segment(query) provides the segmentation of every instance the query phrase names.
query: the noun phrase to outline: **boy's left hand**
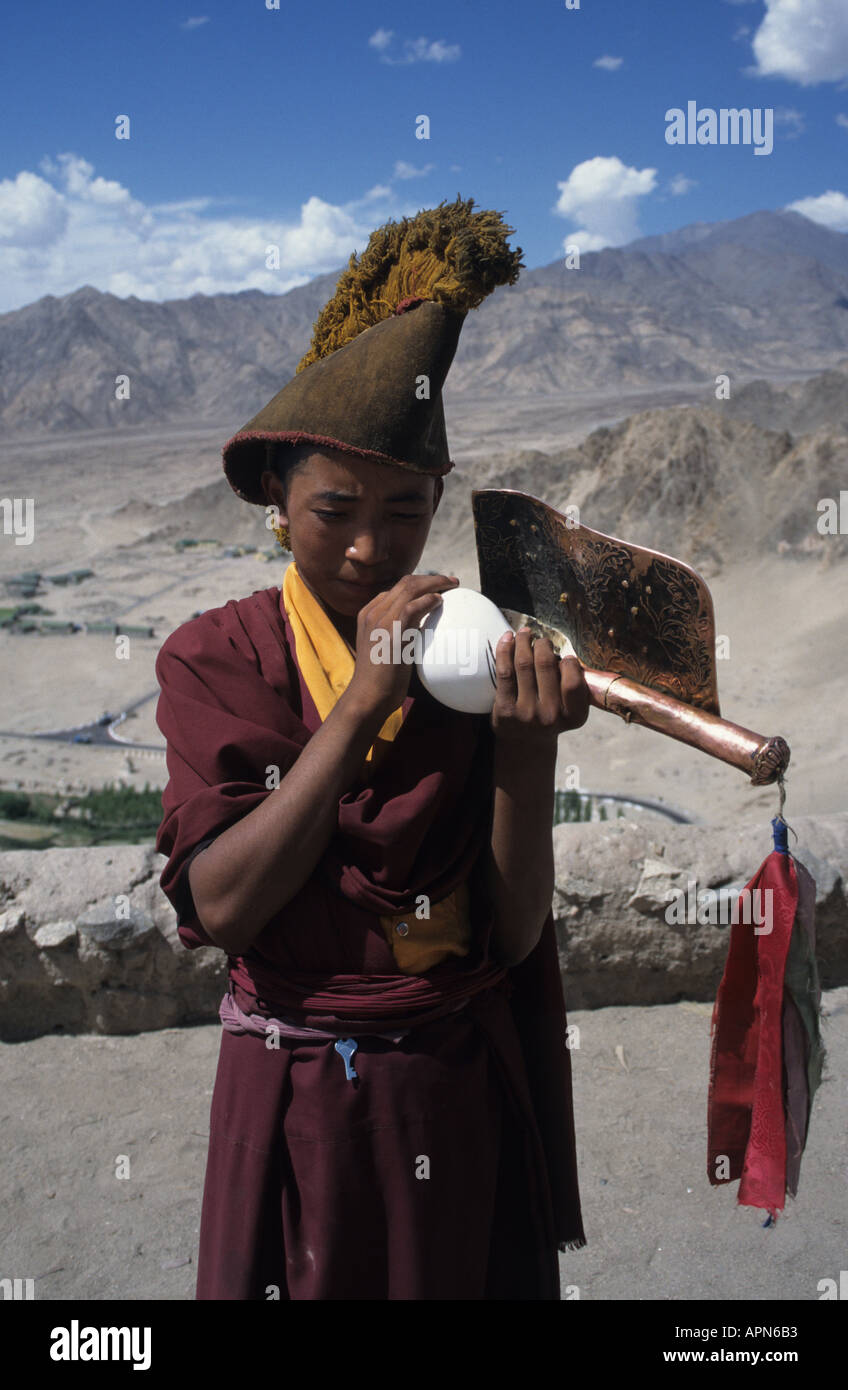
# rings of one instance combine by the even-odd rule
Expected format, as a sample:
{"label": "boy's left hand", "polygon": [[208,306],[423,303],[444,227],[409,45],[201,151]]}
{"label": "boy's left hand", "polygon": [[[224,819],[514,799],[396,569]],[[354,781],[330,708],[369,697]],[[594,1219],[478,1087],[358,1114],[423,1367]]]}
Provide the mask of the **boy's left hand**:
{"label": "boy's left hand", "polygon": [[549,638],[540,636],[532,644],[530,628],[522,627],[517,634],[506,634],[499,640],[495,652],[497,687],[490,725],[498,738],[523,744],[554,744],[560,733],[581,727],[587,721],[590,705],[589,692],[580,662],[574,656],[558,659]]}

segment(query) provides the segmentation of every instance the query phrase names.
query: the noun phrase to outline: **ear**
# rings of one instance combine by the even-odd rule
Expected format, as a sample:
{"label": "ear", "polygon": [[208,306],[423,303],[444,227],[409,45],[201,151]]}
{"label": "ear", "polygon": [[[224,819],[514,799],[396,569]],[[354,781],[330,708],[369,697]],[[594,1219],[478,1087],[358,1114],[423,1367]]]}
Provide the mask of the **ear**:
{"label": "ear", "polygon": [[435,513],[441,499],[444,489],[444,478],[438,475],[435,479],[435,484],[433,498],[433,513]]}
{"label": "ear", "polygon": [[284,525],[288,525],[288,518],[286,506],[285,488],[278,476],[271,470],[265,470],[261,475],[260,482],[265,494],[266,505],[274,505],[279,509],[280,522]]}

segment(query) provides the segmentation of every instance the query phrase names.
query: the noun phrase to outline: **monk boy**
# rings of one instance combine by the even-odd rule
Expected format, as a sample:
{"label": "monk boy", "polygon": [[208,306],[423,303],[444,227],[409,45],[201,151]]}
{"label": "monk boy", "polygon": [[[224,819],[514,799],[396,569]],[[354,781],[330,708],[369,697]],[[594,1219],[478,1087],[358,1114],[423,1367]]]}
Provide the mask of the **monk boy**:
{"label": "monk boy", "polygon": [[352,256],[295,377],[224,449],[224,471],[238,495],[277,514],[277,536],[292,556],[281,585],[203,612],[167,638],[157,660],[159,724],[167,740],[169,774],[157,847],[168,858],[160,883],[177,910],[182,943],[225,950],[229,970],[201,1218],[198,1299],[559,1299],[558,1250],[585,1245],[577,1182],[569,1052],[553,922],[552,807],[558,734],[586,722],[589,698],[579,665],[523,631],[497,644],[497,693],[491,717],[443,708],[422,688],[413,665],[370,661],[372,632],[416,627],[455,579],[415,573],[450,469],[441,394],[465,314],[497,286],[517,278],[520,253],[508,250],[500,215],[458,201],[375,231],[360,262]]}

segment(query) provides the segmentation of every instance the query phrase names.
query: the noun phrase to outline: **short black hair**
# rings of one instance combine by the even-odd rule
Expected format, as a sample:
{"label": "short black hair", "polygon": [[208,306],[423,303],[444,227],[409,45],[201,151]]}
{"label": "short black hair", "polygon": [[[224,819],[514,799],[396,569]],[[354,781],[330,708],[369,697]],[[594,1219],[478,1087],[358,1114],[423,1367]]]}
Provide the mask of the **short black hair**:
{"label": "short black hair", "polygon": [[279,480],[287,487],[289,480],[297,474],[307,469],[309,457],[315,450],[316,446],[308,442],[295,444],[279,443],[273,445],[269,462],[269,466]]}

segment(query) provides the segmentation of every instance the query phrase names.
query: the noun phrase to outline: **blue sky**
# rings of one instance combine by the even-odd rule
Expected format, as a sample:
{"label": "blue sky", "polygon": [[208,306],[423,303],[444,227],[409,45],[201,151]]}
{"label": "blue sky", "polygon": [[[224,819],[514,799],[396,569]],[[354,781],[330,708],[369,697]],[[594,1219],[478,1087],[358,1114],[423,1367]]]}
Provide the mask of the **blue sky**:
{"label": "blue sky", "polygon": [[[253,288],[279,293],[343,265],[377,225],[460,195],[503,212],[530,268],[563,257],[567,243],[593,250],[700,220],[719,221],[760,209],[792,206],[838,231],[848,231],[848,0],[581,0],[576,10],[562,0],[357,3],[292,4],[290,0],[193,0],[195,9],[164,0],[56,3],[27,0],[4,12],[0,173],[0,311],[88,285],[154,300]],[[693,101],[702,108],[734,107],[773,112],[773,151],[758,156],[752,144],[667,144],[666,111]],[[129,116],[129,140],[115,137],[118,116]],[[416,118],[429,118],[429,139],[416,139]],[[266,263],[273,246],[279,247],[279,267]]]}

